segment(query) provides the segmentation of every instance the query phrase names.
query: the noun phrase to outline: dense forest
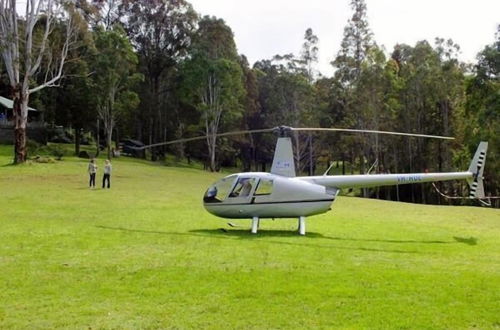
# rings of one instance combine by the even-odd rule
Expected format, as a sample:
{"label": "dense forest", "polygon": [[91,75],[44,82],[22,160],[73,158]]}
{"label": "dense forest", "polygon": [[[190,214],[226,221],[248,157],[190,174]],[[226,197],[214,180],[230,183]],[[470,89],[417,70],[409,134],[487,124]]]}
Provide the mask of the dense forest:
{"label": "dense forest", "polygon": [[[157,161],[167,154],[203,161],[208,169],[216,171],[223,167],[237,167],[243,170],[266,170],[272,159],[275,137],[263,134],[218,138],[215,134],[228,131],[267,128],[282,125],[297,127],[335,127],[393,131],[453,136],[456,140],[448,141],[403,137],[330,133],[294,134],[296,164],[301,173],[322,173],[333,160],[339,173],[386,173],[465,170],[480,140],[490,143],[485,172],[486,195],[500,196],[500,24],[493,43],[484,47],[473,64],[461,62],[458,58],[460,47],[450,39],[421,40],[414,45],[398,44],[389,52],[379,45],[370,29],[365,0],[351,0],[352,16],[346,23],[340,50],[332,56],[333,76],[325,77],[317,71],[318,38],[310,28],[306,28],[300,54],[279,54],[269,59],[262,59],[251,65],[243,54],[238,53],[231,28],[221,18],[200,15],[186,0],[82,0],[63,4],[61,11],[51,16],[42,10],[35,21],[21,15],[15,19],[19,32],[31,36],[17,48],[24,55],[30,45],[30,51],[16,66],[30,65],[26,82],[31,90],[20,96],[29,98],[29,105],[43,111],[48,126],[62,126],[71,131],[77,155],[82,140],[103,141],[109,154],[117,141],[128,137],[148,144],[194,136],[207,136],[203,141],[154,148],[147,156]],[[370,197],[428,203],[473,203],[469,201],[442,199],[431,185],[423,184],[389,188],[367,189],[356,193]],[[2,27],[0,95],[11,98],[19,94],[10,67],[17,64],[9,57],[7,31]],[[438,188],[450,195],[465,196],[467,188],[464,183],[441,183]],[[9,9],[2,4],[2,18]],[[48,6],[56,6],[59,1],[48,1]]]}

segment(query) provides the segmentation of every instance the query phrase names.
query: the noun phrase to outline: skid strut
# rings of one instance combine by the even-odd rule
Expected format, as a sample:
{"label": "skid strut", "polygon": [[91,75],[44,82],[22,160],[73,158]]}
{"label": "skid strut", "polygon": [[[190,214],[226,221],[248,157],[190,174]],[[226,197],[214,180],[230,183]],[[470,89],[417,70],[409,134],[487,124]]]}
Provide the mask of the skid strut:
{"label": "skid strut", "polygon": [[305,216],[300,216],[298,222],[298,229],[299,235],[305,235],[306,231],[306,227]]}
{"label": "skid strut", "polygon": [[259,224],[259,217],[253,217],[252,220],[252,225],[251,232],[252,234],[256,234],[258,230]]}

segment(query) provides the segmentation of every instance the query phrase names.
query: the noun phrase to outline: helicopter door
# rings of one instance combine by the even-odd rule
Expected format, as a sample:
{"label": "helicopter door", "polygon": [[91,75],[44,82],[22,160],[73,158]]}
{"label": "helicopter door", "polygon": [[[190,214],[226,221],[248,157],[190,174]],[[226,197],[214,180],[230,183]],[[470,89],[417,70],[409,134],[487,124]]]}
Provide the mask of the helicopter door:
{"label": "helicopter door", "polygon": [[272,195],[274,183],[274,179],[262,178],[259,182],[257,187],[255,191],[252,203],[257,203],[268,202],[272,200]]}
{"label": "helicopter door", "polygon": [[226,201],[230,203],[244,203],[250,201],[254,191],[256,187],[257,180],[254,178],[239,178],[233,189],[230,193]]}

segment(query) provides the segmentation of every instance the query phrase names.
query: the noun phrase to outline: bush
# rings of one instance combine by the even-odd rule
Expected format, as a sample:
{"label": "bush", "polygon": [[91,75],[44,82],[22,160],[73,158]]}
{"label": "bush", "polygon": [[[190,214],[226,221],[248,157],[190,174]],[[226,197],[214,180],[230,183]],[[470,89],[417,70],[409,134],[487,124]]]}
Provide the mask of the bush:
{"label": "bush", "polygon": [[26,143],[28,157],[30,157],[37,154],[41,148],[42,146],[38,143],[35,141],[28,139]]}
{"label": "bush", "polygon": [[57,126],[56,127],[50,128],[48,131],[49,141],[55,143],[72,143],[72,135],[66,131],[63,127]]}
{"label": "bush", "polygon": [[83,145],[90,145],[90,143],[91,143],[89,138],[85,136],[83,136],[80,141],[80,144]]}
{"label": "bush", "polygon": [[55,160],[53,158],[44,156],[37,156],[32,159],[37,163],[55,163]]}
{"label": "bush", "polygon": [[78,155],[79,158],[82,158],[89,159],[90,157],[89,153],[86,151],[80,151]]}
{"label": "bush", "polygon": [[61,160],[64,155],[65,155],[65,151],[61,146],[57,145],[50,145],[49,147],[48,145],[48,150],[49,154],[55,157],[56,157],[57,160]]}

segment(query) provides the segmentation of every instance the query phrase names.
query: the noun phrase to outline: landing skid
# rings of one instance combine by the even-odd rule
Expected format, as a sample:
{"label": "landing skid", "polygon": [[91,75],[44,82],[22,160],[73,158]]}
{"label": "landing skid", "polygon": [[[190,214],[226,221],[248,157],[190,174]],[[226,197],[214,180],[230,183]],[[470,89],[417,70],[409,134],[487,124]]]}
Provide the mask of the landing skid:
{"label": "landing skid", "polygon": [[[306,217],[301,215],[298,219],[298,234],[302,236],[305,236],[306,232],[306,220],[305,222]],[[253,234],[257,234],[258,229],[260,222],[260,221],[259,217],[253,217],[252,220],[251,233]],[[237,226],[231,223],[228,223],[231,227]]]}

